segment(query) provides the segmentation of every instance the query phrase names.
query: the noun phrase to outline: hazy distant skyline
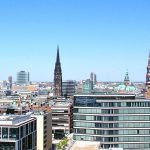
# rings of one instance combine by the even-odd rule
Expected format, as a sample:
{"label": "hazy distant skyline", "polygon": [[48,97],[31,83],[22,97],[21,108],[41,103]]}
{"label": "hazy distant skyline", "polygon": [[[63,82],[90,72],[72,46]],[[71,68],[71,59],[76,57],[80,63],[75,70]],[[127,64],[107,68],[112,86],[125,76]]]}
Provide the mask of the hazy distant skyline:
{"label": "hazy distant skyline", "polygon": [[74,0],[43,0],[27,0],[23,1],[17,0],[0,0],[0,50],[1,54],[0,63],[0,80],[6,80],[11,75],[13,76],[13,80],[16,80],[16,73],[22,70],[30,72],[30,81],[53,81],[54,67],[56,58],[57,46],[59,44],[61,65],[62,67],[63,80],[81,80],[89,78],[91,72],[96,73],[98,81],[123,81],[125,73],[128,69],[130,80],[133,81],[145,81],[147,63],[150,46],[150,0]]}

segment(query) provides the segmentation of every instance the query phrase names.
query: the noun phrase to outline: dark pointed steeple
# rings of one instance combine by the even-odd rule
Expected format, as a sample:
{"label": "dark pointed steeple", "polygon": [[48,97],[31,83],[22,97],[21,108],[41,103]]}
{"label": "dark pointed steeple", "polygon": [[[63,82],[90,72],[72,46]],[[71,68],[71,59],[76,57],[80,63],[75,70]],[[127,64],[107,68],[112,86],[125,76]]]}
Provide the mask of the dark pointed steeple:
{"label": "dark pointed steeple", "polygon": [[57,64],[60,63],[59,50],[59,46],[57,46],[57,55],[56,62]]}
{"label": "dark pointed steeple", "polygon": [[62,75],[61,66],[59,52],[59,46],[57,46],[57,53],[55,66],[54,75],[54,95],[58,97],[62,95]]}
{"label": "dark pointed steeple", "polygon": [[59,46],[57,46],[57,53],[55,65],[55,72],[58,72],[56,73],[60,72],[61,74],[61,66],[59,52]]}

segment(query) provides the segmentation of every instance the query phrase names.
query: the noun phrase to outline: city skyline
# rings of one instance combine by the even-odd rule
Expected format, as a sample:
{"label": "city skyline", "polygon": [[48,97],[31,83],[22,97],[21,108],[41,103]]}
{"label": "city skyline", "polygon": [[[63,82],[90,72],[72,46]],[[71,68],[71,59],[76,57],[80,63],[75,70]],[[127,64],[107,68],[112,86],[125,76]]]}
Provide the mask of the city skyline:
{"label": "city skyline", "polygon": [[142,1],[134,0],[133,1],[127,0],[121,1],[117,0],[111,1],[112,0],[92,1],[88,0],[78,1],[68,1],[70,0],[61,1],[47,0],[43,2],[38,0],[32,1],[27,0],[25,1],[14,0],[14,1],[9,0],[0,2],[0,16],[1,22],[0,27],[1,31],[0,42],[1,57],[0,62],[1,65],[0,70],[1,71],[0,80],[6,80],[11,74],[13,77],[13,81],[16,80],[16,73],[23,70],[30,72],[31,77],[31,81],[53,81],[54,76],[53,76],[55,64],[57,48],[57,45],[59,45],[63,80],[81,80],[90,78],[90,73],[92,72],[96,73],[98,81],[124,81],[125,72],[128,70],[131,81],[146,81],[146,70],[150,46],[150,33],[149,29],[150,23],[150,8],[149,10],[150,1],[146,0]]}

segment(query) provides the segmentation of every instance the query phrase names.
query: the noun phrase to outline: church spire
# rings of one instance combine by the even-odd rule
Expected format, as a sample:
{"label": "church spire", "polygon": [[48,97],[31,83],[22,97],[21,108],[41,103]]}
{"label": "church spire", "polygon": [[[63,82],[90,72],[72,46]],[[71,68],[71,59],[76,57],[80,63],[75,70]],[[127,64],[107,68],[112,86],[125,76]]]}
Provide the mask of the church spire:
{"label": "church spire", "polygon": [[127,87],[130,83],[130,81],[128,71],[127,71],[125,75],[124,82],[124,83]]}
{"label": "church spire", "polygon": [[57,46],[57,53],[55,66],[54,73],[54,95],[58,97],[61,96],[62,96],[62,75],[61,66],[59,52],[59,46]]}
{"label": "church spire", "polygon": [[56,62],[57,64],[60,63],[59,50],[59,46],[57,44],[57,55]]}

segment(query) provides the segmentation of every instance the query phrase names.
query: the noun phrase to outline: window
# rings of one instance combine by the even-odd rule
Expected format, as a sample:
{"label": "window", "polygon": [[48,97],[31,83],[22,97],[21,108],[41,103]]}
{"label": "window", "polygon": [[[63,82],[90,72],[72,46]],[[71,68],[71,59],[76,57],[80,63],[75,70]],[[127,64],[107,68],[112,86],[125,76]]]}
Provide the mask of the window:
{"label": "window", "polygon": [[6,128],[2,127],[2,138],[8,138],[8,128]]}
{"label": "window", "polygon": [[9,138],[14,139],[19,139],[19,129],[17,128],[10,128],[9,131]]}

